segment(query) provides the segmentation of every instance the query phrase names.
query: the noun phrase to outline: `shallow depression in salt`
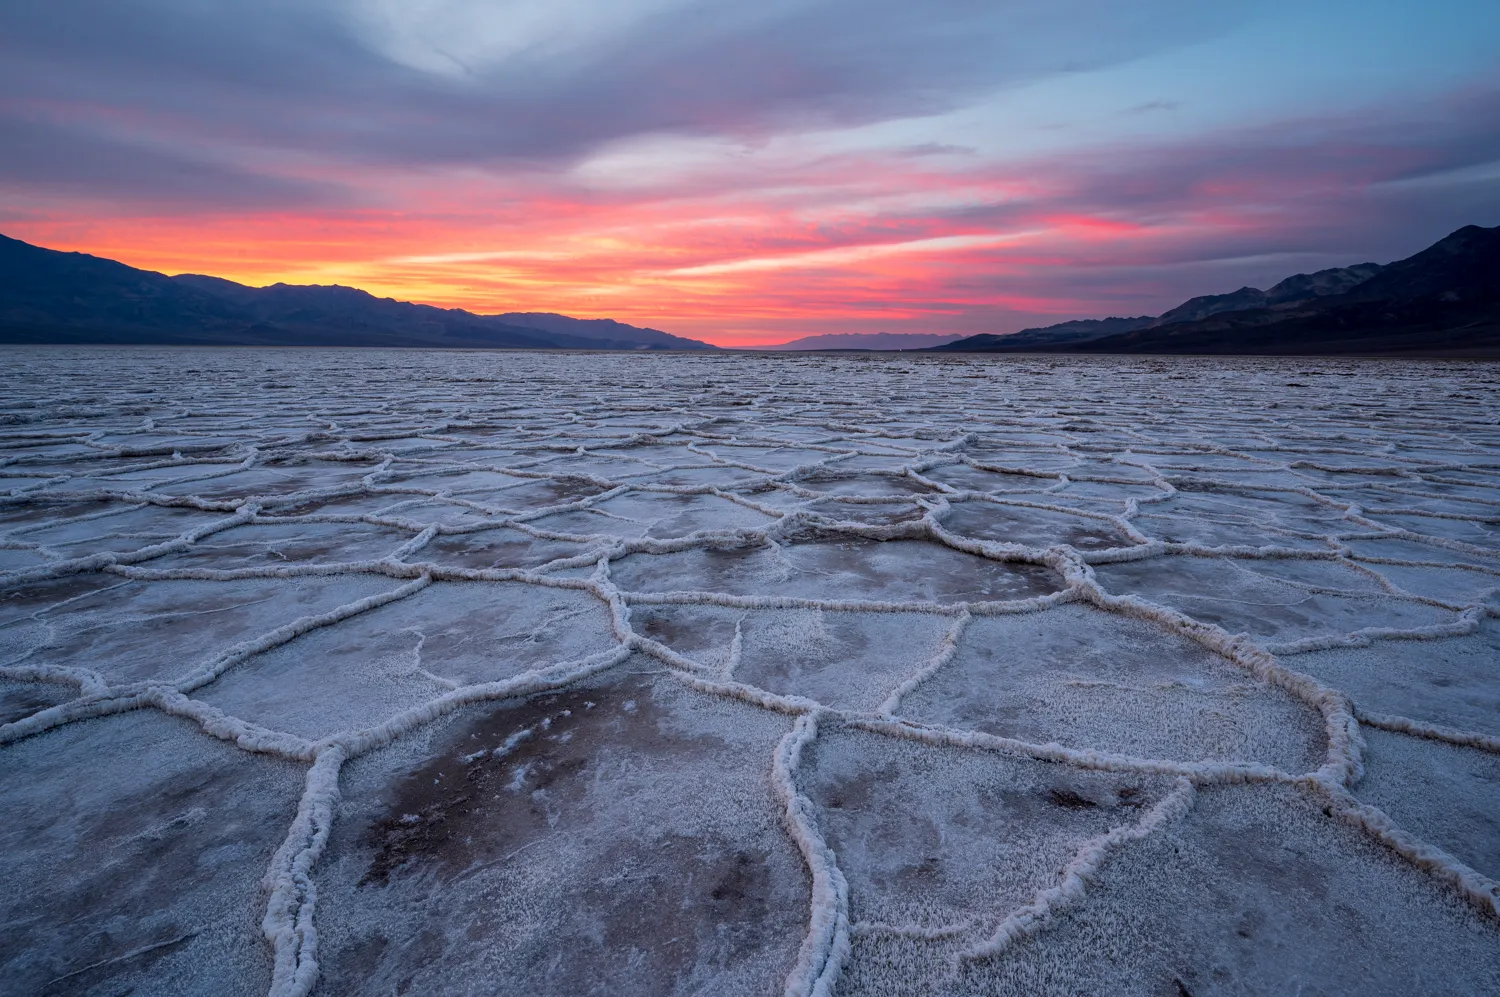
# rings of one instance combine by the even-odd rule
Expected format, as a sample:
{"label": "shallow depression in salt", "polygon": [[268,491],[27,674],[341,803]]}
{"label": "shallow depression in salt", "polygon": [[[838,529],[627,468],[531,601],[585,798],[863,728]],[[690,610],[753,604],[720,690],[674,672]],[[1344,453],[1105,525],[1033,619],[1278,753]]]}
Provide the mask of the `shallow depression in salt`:
{"label": "shallow depression in salt", "polygon": [[1500,367],[1491,363],[1013,357],[662,355],[149,349],[10,349],[0,356],[0,984],[4,994],[306,994],[914,995],[1478,994],[1500,990]]}

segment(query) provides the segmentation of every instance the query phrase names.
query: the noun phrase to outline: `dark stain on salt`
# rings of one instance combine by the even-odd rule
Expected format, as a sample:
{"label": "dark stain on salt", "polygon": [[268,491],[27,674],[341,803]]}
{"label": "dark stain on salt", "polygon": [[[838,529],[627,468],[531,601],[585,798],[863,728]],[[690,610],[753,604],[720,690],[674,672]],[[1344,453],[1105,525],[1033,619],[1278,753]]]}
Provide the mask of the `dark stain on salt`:
{"label": "dark stain on salt", "polygon": [[1097,803],[1070,789],[1053,787],[1047,791],[1046,795],[1048,802],[1054,805],[1068,809],[1090,809],[1098,807]]}
{"label": "dark stain on salt", "polygon": [[360,885],[382,885],[407,872],[434,870],[442,879],[465,878],[482,869],[507,861],[520,849],[548,836],[567,810],[578,803],[601,760],[622,753],[634,757],[667,757],[684,750],[702,750],[701,739],[663,733],[648,678],[632,675],[608,687],[558,692],[507,704],[476,718],[445,746],[394,786],[383,814],[366,833],[374,855]]}

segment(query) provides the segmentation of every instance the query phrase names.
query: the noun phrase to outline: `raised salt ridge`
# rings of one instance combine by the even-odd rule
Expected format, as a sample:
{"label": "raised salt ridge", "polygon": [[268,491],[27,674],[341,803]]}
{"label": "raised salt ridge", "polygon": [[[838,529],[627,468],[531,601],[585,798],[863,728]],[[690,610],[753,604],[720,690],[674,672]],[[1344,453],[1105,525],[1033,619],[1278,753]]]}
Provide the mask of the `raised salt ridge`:
{"label": "raised salt ridge", "polygon": [[0,355],[0,991],[10,994],[786,994],[1436,994],[1500,991],[1500,368],[1494,364],[1281,360],[539,355],[354,351],[13,349]]}

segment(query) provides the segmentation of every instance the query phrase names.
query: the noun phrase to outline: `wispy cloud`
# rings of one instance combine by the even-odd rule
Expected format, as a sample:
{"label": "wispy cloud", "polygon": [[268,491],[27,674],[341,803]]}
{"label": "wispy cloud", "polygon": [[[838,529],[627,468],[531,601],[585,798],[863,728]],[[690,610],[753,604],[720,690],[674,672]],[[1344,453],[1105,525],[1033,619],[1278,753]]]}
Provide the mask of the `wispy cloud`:
{"label": "wispy cloud", "polygon": [[[1061,317],[1158,311],[1191,294],[1277,280],[1290,269],[1404,255],[1463,222],[1500,223],[1500,82],[1491,71],[1408,68],[1431,84],[1286,104],[1232,104],[1204,78],[1180,79],[1167,69],[1209,45],[1226,46],[1265,7],[1164,0],[1127,6],[1102,0],[907,3],[894,0],[780,0],[745,6],[682,0],[509,0],[310,0],[220,5],[191,0],[57,0],[0,10],[0,208],[8,234],[171,272],[201,270],[248,281],[337,281],[396,296],[487,310],[553,310],[615,317],[724,342],[762,342],[825,331],[1002,331]],[[1284,73],[1265,52],[1247,50],[1244,63]]]}
{"label": "wispy cloud", "polygon": [[999,247],[1021,241],[1040,232],[1005,233],[942,236],[898,242],[848,246],[749,258],[663,270],[660,275],[682,277],[760,271],[795,269],[815,269],[852,264],[883,257],[917,253],[944,253],[958,250]]}

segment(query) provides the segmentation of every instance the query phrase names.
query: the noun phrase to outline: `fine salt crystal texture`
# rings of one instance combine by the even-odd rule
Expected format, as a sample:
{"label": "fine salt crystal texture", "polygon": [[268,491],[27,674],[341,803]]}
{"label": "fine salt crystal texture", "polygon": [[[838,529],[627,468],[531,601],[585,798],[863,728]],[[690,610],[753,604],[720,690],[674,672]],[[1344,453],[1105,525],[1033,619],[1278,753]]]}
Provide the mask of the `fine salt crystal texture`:
{"label": "fine salt crystal texture", "polygon": [[7,994],[200,994],[913,995],[1500,994],[1500,366],[1491,363],[922,356],[628,355],[100,348],[0,352],[0,909],[0,992]]}

